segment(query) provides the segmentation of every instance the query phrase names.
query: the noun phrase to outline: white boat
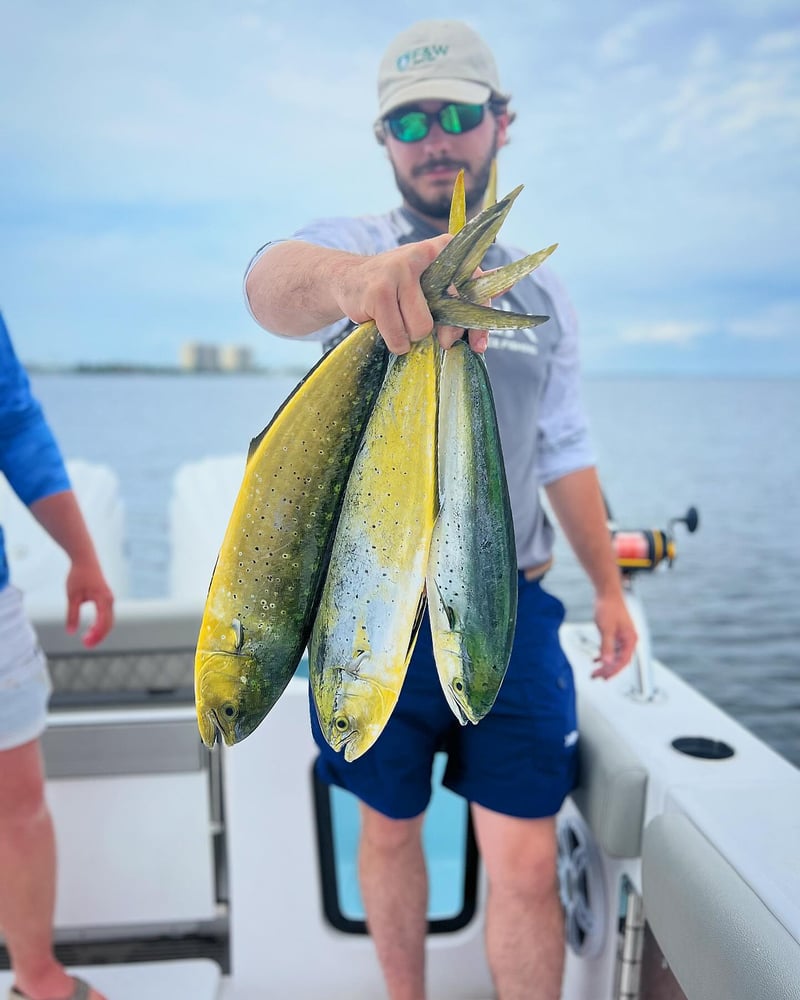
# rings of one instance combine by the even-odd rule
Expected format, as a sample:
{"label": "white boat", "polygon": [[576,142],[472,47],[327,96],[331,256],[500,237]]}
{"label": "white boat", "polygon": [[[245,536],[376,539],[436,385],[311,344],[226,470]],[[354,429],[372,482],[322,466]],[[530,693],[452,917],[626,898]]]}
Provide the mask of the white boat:
{"label": "white boat", "polygon": [[[206,751],[199,740],[192,701],[193,655],[207,582],[238,484],[242,459],[234,458],[187,465],[176,475],[171,513],[171,595],[161,600],[118,598],[116,627],[104,644],[90,653],[63,631],[63,557],[10,495],[0,492],[0,520],[7,528],[12,577],[23,590],[51,666],[56,688],[44,744],[60,855],[56,924],[60,953],[114,1000],[267,1000],[312,1000],[335,989],[354,1000],[385,996],[370,940],[365,934],[354,872],[355,806],[347,794],[314,784],[306,682],[298,675],[258,730],[236,747]],[[675,1000],[789,1000],[800,997],[800,772],[651,656],[644,609],[630,590],[642,638],[635,663],[609,683],[588,680],[598,643],[593,624],[566,624],[561,637],[578,681],[582,780],[559,816],[560,876],[568,939],[563,1000]],[[435,795],[425,833],[432,888],[428,961],[429,994],[439,1000],[486,1000],[494,995],[483,952],[484,880],[464,804],[441,789]],[[124,514],[113,472],[83,463],[70,463],[74,483],[117,595],[127,589]],[[0,996],[11,976],[0,971]]]}

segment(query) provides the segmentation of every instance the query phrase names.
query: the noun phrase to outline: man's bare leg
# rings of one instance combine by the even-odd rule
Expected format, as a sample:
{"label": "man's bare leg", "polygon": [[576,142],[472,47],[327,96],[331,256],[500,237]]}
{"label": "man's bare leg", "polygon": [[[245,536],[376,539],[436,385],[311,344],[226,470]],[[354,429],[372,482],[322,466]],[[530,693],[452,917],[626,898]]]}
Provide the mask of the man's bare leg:
{"label": "man's bare leg", "polygon": [[[0,926],[3,930],[17,988],[32,999],[69,997],[75,984],[53,953],[52,926],[55,899],[56,852],[52,820],[44,798],[44,775],[38,741],[32,741],[19,747],[0,752]],[[89,1000],[104,1000],[98,992],[92,991]]]}
{"label": "man's bare leg", "polygon": [[362,804],[361,809],[362,824],[359,860],[360,885],[367,917],[367,924],[378,955],[390,1000],[425,1000],[425,943],[427,928],[428,882],[421,837],[424,814],[409,820],[393,820]]}
{"label": "man's bare leg", "polygon": [[489,884],[486,917],[486,939],[489,962],[499,1000],[559,1000],[563,975],[564,955],[564,923],[557,882],[557,844],[554,818],[527,820],[502,815],[473,804],[473,817],[482,860],[486,868]]}

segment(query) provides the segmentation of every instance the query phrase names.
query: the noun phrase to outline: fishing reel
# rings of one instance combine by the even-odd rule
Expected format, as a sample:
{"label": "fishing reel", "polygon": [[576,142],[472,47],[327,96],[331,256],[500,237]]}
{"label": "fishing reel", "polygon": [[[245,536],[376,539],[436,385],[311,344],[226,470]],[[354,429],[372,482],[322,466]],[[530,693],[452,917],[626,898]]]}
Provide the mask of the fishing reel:
{"label": "fishing reel", "polygon": [[689,533],[695,533],[699,524],[699,514],[695,507],[691,506],[683,517],[669,519],[667,530],[659,529],[624,530],[611,527],[611,538],[618,565],[625,577],[641,572],[653,572],[664,560],[670,567],[676,557],[676,545],[672,530],[676,524],[684,524]]}

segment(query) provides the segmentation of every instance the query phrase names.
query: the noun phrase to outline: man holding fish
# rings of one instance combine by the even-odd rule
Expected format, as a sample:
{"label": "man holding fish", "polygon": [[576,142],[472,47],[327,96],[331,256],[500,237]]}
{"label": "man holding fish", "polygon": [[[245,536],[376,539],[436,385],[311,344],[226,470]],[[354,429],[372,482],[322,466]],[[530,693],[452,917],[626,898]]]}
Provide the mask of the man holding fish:
{"label": "man holding fish", "polygon": [[[484,356],[491,381],[510,500],[518,576],[516,631],[508,667],[493,705],[479,721],[445,694],[436,669],[430,626],[425,616],[394,711],[373,745],[355,759],[331,748],[312,707],[312,728],[321,752],[316,766],[321,777],[348,789],[362,801],[360,880],[369,926],[392,1000],[424,1000],[427,881],[420,833],[429,798],[433,755],[442,748],[449,754],[444,783],[470,802],[480,851],[488,876],[487,951],[499,998],[553,1000],[560,996],[564,952],[563,919],[557,890],[555,816],[576,781],[578,735],[572,672],[557,640],[564,606],[541,587],[552,558],[554,532],[538,497],[541,487],[596,591],[595,616],[601,639],[596,677],[610,678],[628,664],[637,638],[624,599],[580,397],[576,322],[566,296],[552,273],[541,267],[498,296],[492,304],[510,312],[548,321],[535,326],[468,331],[469,347]],[[285,240],[266,245],[252,261],[245,283],[249,306],[257,322],[277,335],[320,341],[329,349],[360,324],[373,319],[391,355],[408,355],[429,338],[435,322],[422,275],[453,238],[450,208],[456,176],[463,170],[467,218],[476,216],[484,204],[496,154],[505,143],[513,117],[490,50],[476,33],[462,22],[434,20],[417,23],[392,41],[379,67],[377,139],[386,149],[403,205],[381,217],[316,220]],[[483,272],[510,264],[519,255],[494,242],[481,261]],[[437,324],[434,335],[448,354],[465,333],[460,327]]]}

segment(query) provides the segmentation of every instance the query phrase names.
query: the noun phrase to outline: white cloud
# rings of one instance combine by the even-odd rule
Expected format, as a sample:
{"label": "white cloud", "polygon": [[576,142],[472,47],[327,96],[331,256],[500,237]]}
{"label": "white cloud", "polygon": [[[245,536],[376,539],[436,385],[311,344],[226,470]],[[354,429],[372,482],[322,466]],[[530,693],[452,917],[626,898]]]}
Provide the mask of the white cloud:
{"label": "white cloud", "polygon": [[709,324],[701,322],[669,320],[671,321],[647,322],[632,324],[622,329],[620,336],[621,341],[628,344],[667,344],[686,345],[699,338],[712,332],[713,328]]}
{"label": "white cloud", "polygon": [[662,150],[666,152],[701,150],[725,154],[752,150],[775,142],[797,148],[800,137],[800,64],[795,57],[800,43],[800,32],[766,33],[758,38],[745,51],[726,50],[719,39],[704,38],[694,50],[690,65],[677,80],[675,90],[656,110],[663,123]]}
{"label": "white cloud", "polygon": [[711,35],[705,35],[695,44],[690,53],[689,60],[691,65],[698,69],[705,69],[716,66],[720,63],[722,56],[722,48],[719,39]]}
{"label": "white cloud", "polygon": [[[0,63],[0,88],[15,93],[14,101],[0,102],[3,244],[0,279],[6,309],[16,302],[21,329],[30,329],[42,272],[61,275],[54,301],[77,316],[107,308],[96,297],[104,286],[121,336],[138,345],[143,336],[127,317],[145,305],[155,333],[141,352],[173,358],[175,316],[208,339],[212,326],[250,324],[240,300],[241,271],[256,247],[318,215],[384,211],[398,200],[391,173],[369,130],[375,106],[374,75],[382,47],[394,31],[432,13],[420,0],[396,9],[356,0],[332,7],[317,0],[143,1],[121,6],[94,0],[60,6],[48,0],[0,0],[0,22],[10,25],[14,40]],[[502,22],[470,5],[458,11],[493,42],[503,83],[512,91],[519,118],[501,161],[501,188],[526,185],[503,235],[527,250],[556,240],[562,244],[554,266],[579,298],[588,328],[607,327],[613,337],[630,317],[670,317],[665,323],[627,323],[627,343],[690,343],[711,330],[743,300],[753,312],[778,288],[791,289],[798,262],[792,219],[797,212],[798,99],[800,91],[799,31],[780,15],[785,3],[716,0],[700,10],[681,0],[636,4],[628,0],[600,0],[590,8],[544,0],[534,8],[520,0],[507,0]],[[738,337],[763,328],[764,316],[737,320]],[[672,307],[690,301],[692,322]],[[45,329],[49,304],[37,323]],[[89,333],[79,349],[89,355]],[[79,350],[65,340],[59,351]]]}
{"label": "white cloud", "polygon": [[613,65],[640,59],[645,37],[651,29],[662,26],[680,13],[680,7],[673,3],[652,3],[638,8],[601,35],[596,44],[596,55],[602,64]]}
{"label": "white cloud", "polygon": [[761,309],[744,316],[717,324],[702,320],[676,320],[646,321],[631,323],[621,329],[618,340],[626,344],[671,344],[684,347],[705,336],[718,332],[742,339],[774,340],[800,337],[800,299],[790,299],[770,303]]}
{"label": "white cloud", "polygon": [[767,33],[758,39],[753,50],[760,55],[776,55],[800,51],[800,28],[796,28]]}
{"label": "white cloud", "polygon": [[800,337],[800,299],[791,299],[772,303],[759,311],[745,317],[740,318],[728,324],[728,331],[735,336],[750,339],[787,339]]}

